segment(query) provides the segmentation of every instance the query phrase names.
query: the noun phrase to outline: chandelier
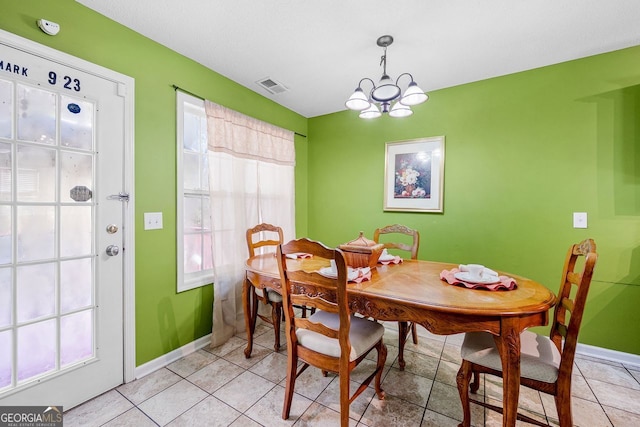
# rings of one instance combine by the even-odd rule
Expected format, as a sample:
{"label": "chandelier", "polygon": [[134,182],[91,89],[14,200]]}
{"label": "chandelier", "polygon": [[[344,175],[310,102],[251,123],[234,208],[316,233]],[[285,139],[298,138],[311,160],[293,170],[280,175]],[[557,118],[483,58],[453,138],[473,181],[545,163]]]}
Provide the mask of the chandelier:
{"label": "chandelier", "polygon": [[[383,73],[377,84],[370,78],[362,78],[354,92],[345,103],[346,107],[352,110],[360,111],[359,118],[370,119],[380,117],[383,113],[387,113],[392,117],[405,117],[410,116],[413,112],[410,107],[425,102],[429,97],[417,84],[410,73],[404,73],[399,76],[394,83],[386,71],[387,57],[387,47],[393,43],[393,37],[389,35],[385,35],[377,38],[377,45],[384,49],[380,64],[383,66]],[[405,92],[401,96],[401,89],[398,83],[403,76],[408,76],[411,80]],[[363,92],[362,85],[365,81],[370,82],[373,87],[368,96]]]}

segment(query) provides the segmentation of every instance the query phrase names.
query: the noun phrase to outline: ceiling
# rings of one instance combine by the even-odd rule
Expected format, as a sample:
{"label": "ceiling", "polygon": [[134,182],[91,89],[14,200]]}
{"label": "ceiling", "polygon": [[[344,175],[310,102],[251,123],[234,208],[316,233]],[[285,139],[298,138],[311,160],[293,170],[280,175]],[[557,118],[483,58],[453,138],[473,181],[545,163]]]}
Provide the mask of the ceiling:
{"label": "ceiling", "polygon": [[[390,34],[396,41],[387,49],[387,72],[393,78],[408,71],[426,92],[615,50],[640,44],[640,2],[636,0],[405,0],[390,1],[370,0],[261,0],[108,0],[76,0],[82,4],[274,101],[306,117],[312,117],[345,110],[344,103],[364,76],[377,81],[382,73],[379,60],[384,50],[375,44],[378,36]],[[285,86],[288,91],[272,95],[255,82],[269,78]]]}

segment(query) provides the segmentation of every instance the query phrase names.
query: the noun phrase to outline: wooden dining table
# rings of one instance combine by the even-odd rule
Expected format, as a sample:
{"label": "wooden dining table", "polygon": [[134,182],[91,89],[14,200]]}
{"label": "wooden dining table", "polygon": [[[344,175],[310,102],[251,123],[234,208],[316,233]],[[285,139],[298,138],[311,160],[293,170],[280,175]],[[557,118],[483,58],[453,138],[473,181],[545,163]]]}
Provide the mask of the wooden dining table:
{"label": "wooden dining table", "polygon": [[[383,321],[416,322],[433,333],[445,335],[485,330],[493,335],[501,357],[503,376],[503,426],[515,426],[519,395],[520,369],[520,333],[530,327],[547,325],[550,311],[556,300],[554,293],[540,283],[511,273],[497,272],[515,279],[517,286],[514,290],[491,291],[483,289],[473,289],[449,284],[439,278],[442,271],[457,268],[457,264],[416,260],[404,260],[400,264],[379,265],[373,269],[370,280],[348,284],[349,305],[352,312]],[[249,258],[246,263],[246,277],[243,294],[248,343],[245,354],[250,354],[252,346],[252,337],[249,331],[249,322],[251,286],[280,291],[280,277],[276,257],[271,253]],[[314,271],[330,265],[328,259],[288,259],[288,268]]]}

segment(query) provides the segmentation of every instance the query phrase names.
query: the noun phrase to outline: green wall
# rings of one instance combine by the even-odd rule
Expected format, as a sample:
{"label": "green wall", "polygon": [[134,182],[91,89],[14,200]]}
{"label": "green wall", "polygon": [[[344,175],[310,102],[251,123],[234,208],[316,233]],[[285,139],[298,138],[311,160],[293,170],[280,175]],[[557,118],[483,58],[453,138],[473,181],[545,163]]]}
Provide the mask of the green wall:
{"label": "green wall", "polygon": [[[176,294],[176,119],[176,106],[174,84],[205,98],[254,117],[303,134],[307,134],[306,119],[172,51],[88,9],[72,0],[0,0],[0,29],[4,30],[135,78],[135,254],[136,364],[141,365],[211,332],[213,288],[208,286]],[[163,230],[144,231],[143,226],[143,212],[160,212],[164,213]],[[61,31],[55,38],[44,34],[35,23],[40,17],[60,23]],[[296,136],[299,169],[305,171],[306,139]],[[306,200],[301,196],[297,208],[305,219]],[[301,219],[298,233],[306,234],[306,221]],[[299,170],[296,175],[305,186],[306,177]]]}
{"label": "green wall", "polygon": [[[479,263],[536,279],[556,292],[566,251],[571,243],[590,237],[596,241],[600,255],[581,333],[580,342],[640,355],[640,169],[640,46],[629,49],[432,92],[428,101],[414,108],[415,115],[401,120],[385,117],[372,121],[359,120],[356,112],[347,111],[309,119],[309,234],[333,246],[348,241],[361,230],[371,238],[375,227],[398,222],[417,229],[422,233],[419,258],[457,263]],[[444,213],[383,212],[385,142],[445,135]],[[588,212],[588,229],[572,229],[572,212]]]}
{"label": "green wall", "polygon": [[[430,101],[414,108],[415,114],[405,119],[360,120],[353,111],[306,119],[96,13],[71,0],[0,0],[0,28],[135,78],[136,328],[138,366],[211,332],[212,286],[175,294],[175,103],[174,84],[240,112],[309,136],[296,138],[296,232],[335,245],[355,238],[360,229],[370,238],[376,226],[399,222],[421,230],[420,258],[464,263],[476,262],[531,277],[557,290],[562,261],[569,244],[590,236],[596,240],[601,254],[583,325],[581,342],[640,355],[640,311],[636,308],[640,302],[640,151],[638,144],[640,97],[640,47],[429,93]],[[445,135],[444,214],[382,212],[385,142]],[[143,212],[164,212],[164,230],[143,231]],[[56,37],[47,36],[36,27],[38,17],[59,23],[62,29]],[[572,229],[574,211],[589,212],[589,229]]]}

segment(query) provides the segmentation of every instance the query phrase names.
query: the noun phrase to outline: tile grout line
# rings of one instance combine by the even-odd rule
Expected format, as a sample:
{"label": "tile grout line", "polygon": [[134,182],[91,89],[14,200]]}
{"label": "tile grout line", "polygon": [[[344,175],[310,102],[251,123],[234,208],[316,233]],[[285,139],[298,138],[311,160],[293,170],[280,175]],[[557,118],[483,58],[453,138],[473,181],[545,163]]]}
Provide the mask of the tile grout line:
{"label": "tile grout line", "polygon": [[[209,360],[204,365],[184,363],[182,372],[193,369],[194,371],[185,376],[177,371],[180,371],[180,366],[168,367],[177,361],[162,368],[167,370],[171,375],[175,375],[178,380],[174,383],[170,384],[161,390],[155,392],[151,395],[147,396],[137,405],[121,391],[117,387],[113,389],[128,402],[133,406],[118,414],[102,425],[107,424],[128,412],[133,408],[140,412],[156,426],[160,425],[138,406],[143,403],[174,386],[183,380],[205,393],[205,397],[201,399],[182,412],[171,419],[169,423],[173,422],[177,419],[197,406],[210,397],[216,399],[225,405],[237,411],[239,415],[230,421],[230,425],[236,422],[241,418],[244,417],[260,425],[264,424],[248,415],[249,411],[268,394],[272,392],[276,387],[280,386],[280,382],[275,382],[259,374],[250,370],[271,355],[282,353],[264,348],[269,352],[259,360],[248,366],[239,364],[226,358],[232,359],[231,353],[243,348],[242,344],[221,355],[215,354],[207,347],[202,348],[202,350],[212,356],[214,360]],[[269,389],[246,409],[244,411],[240,411],[230,404],[216,397],[213,394],[246,372],[253,374],[273,384]],[[220,359],[242,370],[240,374],[220,385],[214,392],[210,393],[187,378],[191,376],[200,370],[205,368]],[[431,387],[422,411],[422,416],[421,420],[424,421],[426,415],[430,409],[428,409],[429,404],[434,398],[434,387],[437,383],[451,388],[451,384],[437,380],[439,371],[445,367],[445,362],[455,363],[455,360],[450,360],[453,355],[452,349],[446,346],[459,347],[458,341],[449,343],[446,336],[438,353],[425,353],[411,349],[407,349],[408,352],[416,353],[429,357],[437,358],[437,362],[433,374],[433,379],[418,373],[410,372],[412,375],[428,379],[432,381]],[[596,378],[591,378],[591,380],[599,381],[616,387],[620,387],[632,390],[637,390],[634,385],[640,385],[640,380],[632,374],[631,369],[624,365],[614,365],[610,364],[605,361],[600,362],[597,358],[584,358],[585,361],[617,367],[622,367],[625,373],[633,378],[634,382],[630,383],[631,386],[618,384],[614,382],[602,381]],[[574,366],[574,372],[583,378],[588,388],[600,410],[605,416],[608,422],[614,425],[613,420],[605,410],[603,405],[594,390],[588,378],[584,376],[583,372],[576,363]],[[309,400],[312,402],[293,423],[293,425],[300,425],[305,414],[314,403],[325,409],[336,412],[333,408],[329,407],[318,401],[321,395],[326,392],[328,388],[335,379],[335,378],[322,388],[315,398]],[[548,409],[542,401],[542,393],[538,392],[537,395],[542,405],[542,413],[537,415],[543,416],[548,425],[555,425],[553,420],[552,414],[547,413]],[[371,406],[373,401],[376,397],[375,392],[364,408],[358,419],[349,417],[358,425],[367,425],[363,422],[364,416]],[[389,364],[385,364],[386,373],[382,379],[383,384],[388,378],[392,369],[400,370],[392,365],[397,362],[397,356]],[[627,413],[634,417],[638,415],[636,412],[630,412],[625,409],[614,407],[615,410]],[[413,405],[420,406],[410,401],[398,396],[390,395],[398,400]],[[486,409],[483,412],[483,426],[487,426]],[[453,418],[448,414],[437,411],[431,411],[437,414],[450,418]],[[271,331],[267,329],[255,337],[260,336]],[[486,390],[486,380],[483,375],[482,380]],[[190,356],[188,355],[178,360],[183,360]],[[448,369],[445,374],[448,379],[449,370]],[[486,402],[487,399],[486,392],[483,397]],[[258,344],[254,344],[259,347],[265,347]],[[241,337],[237,337],[240,339],[246,341]],[[295,394],[307,398],[297,393]],[[424,337],[426,340],[430,337]],[[579,397],[574,395],[575,399]]]}

